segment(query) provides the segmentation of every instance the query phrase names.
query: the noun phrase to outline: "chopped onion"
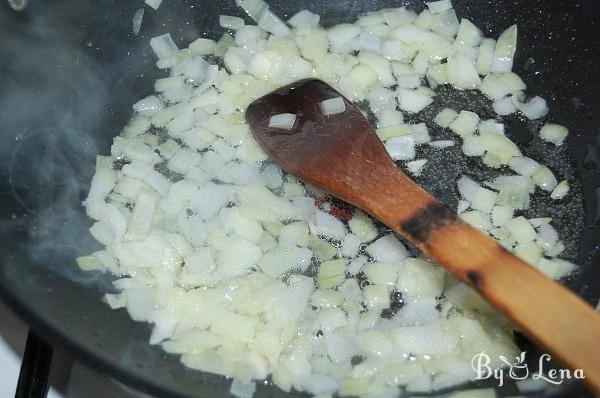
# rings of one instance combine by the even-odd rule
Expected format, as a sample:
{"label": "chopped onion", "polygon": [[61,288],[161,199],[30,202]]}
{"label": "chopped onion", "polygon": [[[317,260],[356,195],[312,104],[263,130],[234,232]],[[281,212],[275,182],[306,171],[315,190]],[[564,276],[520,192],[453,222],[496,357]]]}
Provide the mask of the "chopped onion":
{"label": "chopped onion", "polygon": [[[482,157],[483,165],[498,168],[507,165],[521,175],[502,175],[482,185],[464,176],[458,180],[460,217],[495,238],[499,244],[556,278],[575,268],[570,263],[554,258],[566,249],[547,217],[527,220],[513,212],[527,209],[537,185],[551,192],[554,200],[567,194],[568,182],[558,183],[548,168],[522,155],[499,120],[479,120],[477,113],[443,108],[451,98],[436,98],[436,87],[447,83],[458,89],[478,89],[493,100],[498,115],[520,111],[531,119],[544,116],[547,106],[539,97],[525,103],[526,84],[512,70],[517,29],[511,26],[496,40],[483,38],[483,32],[465,18],[460,23],[449,0],[431,2],[419,15],[403,6],[369,13],[355,21],[325,28],[319,25],[320,16],[304,9],[284,23],[263,0],[235,0],[258,25],[245,25],[242,18],[221,15],[220,26],[231,30],[217,41],[201,38],[180,51],[168,34],[150,40],[159,67],[169,73],[155,82],[155,94],[136,102],[133,116],[111,148],[110,156],[99,157],[85,207],[95,222],[89,231],[106,249],[77,259],[80,268],[104,270],[123,276],[113,284],[121,292],[104,297],[112,309],[125,307],[134,320],[154,323],[150,343],[160,343],[166,351],[179,354],[184,366],[232,377],[231,395],[250,398],[257,386],[251,381],[268,378],[285,391],[293,389],[313,394],[394,397],[403,386],[409,393],[446,389],[473,378],[469,361],[473,347],[510,358],[518,354],[511,340],[512,329],[497,319],[495,310],[473,290],[449,277],[442,268],[408,250],[394,234],[383,229],[363,212],[338,203],[317,187],[301,182],[271,162],[255,140],[243,116],[248,104],[273,90],[297,80],[316,78],[331,84],[352,101],[361,103],[363,114],[377,119],[377,132],[389,153],[407,171],[418,177],[429,160],[416,157],[432,150],[415,146],[426,143],[436,149],[456,144],[428,124],[439,109],[433,123],[461,135],[463,154]],[[540,137],[560,146],[567,131],[549,123],[540,130]],[[319,103],[322,115],[344,114],[345,98],[337,97]],[[267,126],[284,130],[294,129],[298,115],[275,114]],[[418,360],[387,364],[388,354],[400,357],[414,353]],[[115,160],[126,163],[120,170],[113,166]],[[489,390],[478,390],[470,394],[489,395]]]}
{"label": "chopped onion", "polygon": [[470,202],[474,199],[476,194],[479,190],[481,188],[479,184],[467,176],[462,175],[457,182],[459,192],[463,198]]}
{"label": "chopped onion", "polygon": [[553,173],[546,166],[540,165],[536,171],[531,177],[534,182],[543,190],[551,192],[557,185],[557,181]]}
{"label": "chopped onion", "polygon": [[367,246],[366,252],[377,261],[382,261],[382,262],[399,264],[408,256],[408,252],[404,245],[392,235],[386,235]]}
{"label": "chopped onion", "polygon": [[455,141],[453,140],[435,140],[437,141],[433,141],[429,142],[429,145],[433,147],[441,149],[455,145]]}
{"label": "chopped onion", "polygon": [[482,39],[483,32],[467,19],[463,18],[460,23],[459,29],[456,38],[456,42],[466,45],[470,47],[475,47],[479,45]]}
{"label": "chopped onion", "polygon": [[555,200],[559,200],[564,198],[568,193],[570,189],[569,185],[568,180],[562,180],[561,182],[557,184],[557,185],[551,193],[551,198]]}
{"label": "chopped onion", "polygon": [[411,161],[407,163],[407,167],[412,174],[416,176],[420,175],[423,168],[428,161],[428,160],[424,159],[421,159],[417,160]]}
{"label": "chopped onion", "polygon": [[132,25],[132,30],[134,35],[137,36],[139,33],[144,14],[144,8],[140,8],[134,13]]}
{"label": "chopped onion", "polygon": [[509,72],[512,70],[514,55],[516,50],[517,34],[517,25],[512,25],[501,34],[494,49],[492,61],[490,68],[491,72]]}
{"label": "chopped onion", "polygon": [[522,244],[527,243],[536,239],[536,232],[528,221],[523,216],[519,216],[508,221],[503,225],[508,229],[512,236],[517,242]]}
{"label": "chopped onion", "polygon": [[444,108],[437,114],[434,120],[434,122],[440,126],[445,128],[449,127],[452,122],[458,117],[458,113],[457,112],[453,110],[448,108]]}
{"label": "chopped onion", "polygon": [[568,134],[568,129],[562,125],[547,123],[541,128],[539,132],[540,136],[543,140],[548,141],[558,146],[562,145],[566,138]]}
{"label": "chopped onion", "polygon": [[448,82],[461,89],[475,89],[481,85],[481,81],[479,77],[479,74],[472,61],[461,55],[450,57],[446,65],[447,69],[447,76]]}
{"label": "chopped onion", "polygon": [[432,98],[426,95],[419,93],[416,91],[405,89],[398,89],[398,98],[400,109],[409,112],[414,113],[418,113],[433,102]]}
{"label": "chopped onion", "polygon": [[513,209],[507,206],[495,206],[492,210],[491,214],[492,220],[493,225],[499,227],[504,225],[513,218],[514,213]]}
{"label": "chopped onion", "polygon": [[311,12],[307,10],[302,10],[294,15],[288,20],[288,24],[298,29],[311,28],[316,28],[319,24],[320,16]]}
{"label": "chopped onion", "polygon": [[342,113],[345,111],[345,105],[344,101],[342,97],[337,97],[325,100],[319,103],[319,106],[322,114],[327,116],[330,115]]}
{"label": "chopped onion", "polygon": [[176,53],[179,49],[173,41],[170,34],[166,32],[166,34],[152,38],[150,42],[152,49],[158,58],[160,59],[168,57]]}
{"label": "chopped onion", "polygon": [[479,117],[476,113],[464,110],[459,113],[457,117],[449,126],[449,128],[462,137],[465,137],[473,134],[477,129],[479,122]]}
{"label": "chopped onion", "polygon": [[538,162],[525,156],[518,156],[511,159],[509,163],[511,169],[512,169],[523,176],[528,177],[532,175],[537,171],[540,166]]}
{"label": "chopped onion", "polygon": [[245,25],[244,21],[242,18],[226,15],[220,15],[219,18],[219,22],[221,27],[228,29],[237,30],[241,28]]}
{"label": "chopped onion", "polygon": [[155,10],[159,8],[163,0],[145,0],[145,4],[149,5],[151,8],[155,9]]}
{"label": "chopped onion", "polygon": [[569,274],[575,270],[577,266],[568,261],[562,259],[554,258],[552,259],[540,258],[537,264],[537,268],[542,272],[548,276],[554,279],[558,279],[563,277]]}
{"label": "chopped onion", "polygon": [[470,202],[462,199],[458,201],[457,210],[457,214],[460,214],[467,210],[470,206]]}
{"label": "chopped onion", "polygon": [[288,130],[292,129],[296,121],[296,114],[285,113],[283,114],[278,114],[271,116],[268,126],[270,128],[275,128]]}
{"label": "chopped onion", "polygon": [[412,135],[406,135],[386,140],[385,146],[390,156],[395,160],[412,160],[415,156],[415,141]]}
{"label": "chopped onion", "polygon": [[361,32],[360,27],[355,26],[351,24],[339,24],[327,30],[327,37],[330,43],[334,50],[338,51],[348,42],[358,36]]}
{"label": "chopped onion", "polygon": [[452,5],[450,0],[438,0],[440,1],[427,2],[426,4],[430,11],[434,14],[442,13],[443,12],[452,9]]}
{"label": "chopped onion", "polygon": [[413,124],[409,125],[410,131],[411,131],[414,138],[416,144],[421,144],[430,142],[430,137],[429,132],[425,123],[419,123],[417,124]]}
{"label": "chopped onion", "polygon": [[236,0],[236,4],[244,10],[254,21],[258,22],[262,16],[268,9],[267,3],[262,0]]}
{"label": "chopped onion", "polygon": [[517,106],[515,104],[512,97],[506,97],[508,98],[499,99],[493,103],[493,108],[496,113],[501,116],[508,115],[513,113],[517,110]]}
{"label": "chopped onion", "polygon": [[271,33],[275,36],[284,36],[289,33],[289,29],[285,23],[277,16],[267,8],[267,10],[263,13],[258,21],[258,26],[267,31]]}
{"label": "chopped onion", "polygon": [[524,114],[528,119],[533,120],[538,119],[544,116],[548,111],[548,107],[545,100],[538,96],[536,96],[526,103],[523,103],[518,100],[517,97],[512,97],[513,102],[520,112]]}
{"label": "chopped onion", "polygon": [[481,42],[477,59],[476,63],[476,67],[480,75],[487,75],[490,71],[496,43],[495,39],[484,38]]}
{"label": "chopped onion", "polygon": [[241,382],[236,379],[234,379],[230,387],[230,394],[235,397],[240,398],[252,398],[256,390],[256,383],[252,382],[247,383]]}

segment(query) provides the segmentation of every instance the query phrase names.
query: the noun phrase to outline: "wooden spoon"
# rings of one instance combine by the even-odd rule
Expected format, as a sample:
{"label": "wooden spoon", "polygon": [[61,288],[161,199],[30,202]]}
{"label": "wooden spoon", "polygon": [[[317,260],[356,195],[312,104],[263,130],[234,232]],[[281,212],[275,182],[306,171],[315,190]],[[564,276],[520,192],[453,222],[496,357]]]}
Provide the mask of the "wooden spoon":
{"label": "wooden spoon", "polygon": [[[277,90],[255,101],[247,108],[246,117],[256,139],[268,155],[290,173],[364,210],[409,240],[456,277],[474,287],[495,306],[510,318],[533,340],[554,354],[556,358],[573,369],[583,369],[587,385],[600,393],[600,316],[586,303],[570,291],[547,277],[502,247],[495,241],[461,220],[405,175],[390,157],[371,125],[355,106],[334,89],[322,81],[311,79],[297,82]],[[320,111],[319,102],[341,96],[346,104],[344,113],[326,116]],[[294,126],[289,130],[268,127],[271,115],[289,113],[297,115]]]}

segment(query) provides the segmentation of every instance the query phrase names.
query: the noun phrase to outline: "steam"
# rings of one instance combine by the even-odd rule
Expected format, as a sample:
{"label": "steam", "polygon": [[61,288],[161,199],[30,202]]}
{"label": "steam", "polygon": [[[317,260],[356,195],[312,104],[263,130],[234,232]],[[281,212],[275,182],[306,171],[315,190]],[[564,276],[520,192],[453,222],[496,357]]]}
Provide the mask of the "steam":
{"label": "steam", "polygon": [[[1,227],[8,231],[26,230],[28,234],[24,243],[32,263],[43,265],[71,279],[80,281],[82,276],[74,265],[74,257],[100,249],[88,232],[91,222],[85,214],[81,202],[86,196],[95,166],[96,154],[108,154],[113,135],[117,135],[131,113],[130,106],[136,96],[133,85],[132,71],[144,70],[145,56],[125,63],[119,55],[142,53],[144,48],[128,48],[119,42],[107,49],[108,38],[121,33],[117,30],[110,32],[94,32],[95,26],[82,26],[81,21],[88,23],[89,18],[78,16],[81,7],[74,7],[66,2],[54,2],[46,6],[32,3],[25,14],[0,13],[0,77],[0,137],[3,143],[0,147],[0,171],[6,192],[3,207],[9,218]],[[127,29],[131,33],[131,24],[123,24]]]}

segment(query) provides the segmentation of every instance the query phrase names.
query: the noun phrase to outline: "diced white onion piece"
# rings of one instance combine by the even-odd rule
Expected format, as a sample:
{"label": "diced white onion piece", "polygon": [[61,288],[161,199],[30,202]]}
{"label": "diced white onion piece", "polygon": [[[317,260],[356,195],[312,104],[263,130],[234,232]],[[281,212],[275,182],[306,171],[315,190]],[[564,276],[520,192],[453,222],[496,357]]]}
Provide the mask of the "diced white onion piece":
{"label": "diced white onion piece", "polygon": [[426,4],[430,11],[434,14],[436,14],[441,13],[450,9],[452,9],[452,5],[450,0],[441,0],[437,1],[427,2]]}
{"label": "diced white onion piece", "polygon": [[132,30],[135,36],[139,34],[144,14],[144,8],[139,8],[134,14],[132,24]]}
{"label": "diced white onion piece", "polygon": [[274,14],[271,10],[267,9],[262,15],[258,21],[258,26],[266,31],[271,33],[275,36],[284,36],[288,34],[290,30],[285,23],[278,16]]}
{"label": "diced white onion piece", "polygon": [[481,137],[475,135],[470,135],[472,136],[463,137],[463,142],[462,149],[463,153],[467,156],[483,156],[485,152],[485,148],[482,146],[482,142]]}
{"label": "diced white onion piece", "polygon": [[547,252],[552,250],[558,242],[559,236],[555,229],[547,223],[543,223],[539,226],[536,240],[537,244],[545,251]]}
{"label": "diced white onion piece", "polygon": [[189,49],[196,53],[204,55],[205,54],[210,54],[216,46],[216,42],[214,40],[205,38],[199,38],[189,44]]}
{"label": "diced white onion piece", "polygon": [[557,186],[557,181],[554,175],[550,169],[543,165],[540,165],[536,172],[535,171],[531,177],[532,179],[541,189],[550,192]]}
{"label": "diced white onion piece", "polygon": [[371,67],[365,64],[359,64],[354,67],[346,77],[350,79],[357,84],[363,90],[367,90],[375,84],[378,79],[378,75],[376,71]]}
{"label": "diced white onion piece", "polygon": [[512,70],[514,55],[516,50],[517,34],[517,25],[512,25],[501,34],[495,46],[490,70],[493,72],[509,72]]}
{"label": "diced white onion piece", "polygon": [[498,78],[508,89],[510,93],[517,93],[526,89],[526,86],[522,79],[514,72],[508,72],[499,75]]}
{"label": "diced white onion piece", "polygon": [[555,145],[559,146],[563,144],[568,134],[568,129],[562,125],[547,123],[540,129],[539,133],[540,137],[544,140],[552,143]]}
{"label": "diced white onion piece", "polygon": [[461,55],[450,57],[446,65],[447,69],[447,76],[448,82],[461,89],[475,89],[481,85],[481,81],[479,77],[479,74],[474,65],[469,59]]}
{"label": "diced white onion piece", "polygon": [[548,259],[541,257],[538,262],[537,267],[541,272],[554,279],[558,279],[568,275],[572,272],[577,269],[576,265],[568,261],[558,258]]}
{"label": "diced white onion piece", "polygon": [[319,24],[320,16],[311,12],[307,10],[303,10],[293,15],[287,22],[293,27],[298,29],[311,28],[316,28]]}
{"label": "diced white onion piece", "polygon": [[400,264],[409,254],[407,250],[401,242],[392,235],[386,235],[367,246],[366,251],[369,255],[377,261],[396,264]]}
{"label": "diced white onion piece", "polygon": [[220,15],[219,18],[219,22],[221,27],[228,29],[237,30],[243,27],[245,24],[243,19],[238,17],[226,15]]}
{"label": "diced white onion piece", "polygon": [[499,227],[504,225],[513,218],[514,213],[513,209],[507,206],[495,206],[492,210],[491,214],[492,220],[492,225]]}
{"label": "diced white onion piece", "polygon": [[466,18],[463,18],[460,23],[459,29],[456,38],[456,42],[466,45],[470,47],[475,47],[479,45],[482,39],[483,34],[479,28],[478,28]]}
{"label": "diced white onion piece", "polygon": [[457,182],[459,192],[463,198],[470,202],[474,199],[476,195],[480,188],[481,188],[479,184],[467,176],[462,175]]}
{"label": "diced white onion piece", "polygon": [[457,112],[453,110],[448,108],[444,108],[437,114],[434,120],[434,122],[440,126],[445,128],[449,127],[452,122],[457,118],[458,114]]}
{"label": "diced white onion piece", "polygon": [[416,176],[420,175],[423,168],[428,161],[427,159],[421,159],[417,160],[411,161],[407,163],[407,167],[412,174]]}
{"label": "diced white onion piece", "polygon": [[502,99],[496,100],[493,104],[493,108],[496,113],[501,116],[508,115],[513,113],[518,109],[513,100],[512,97],[507,97]]}
{"label": "diced white onion piece", "polygon": [[267,3],[262,0],[236,0],[236,4],[244,10],[254,21],[258,22],[261,17],[268,9]]}
{"label": "diced white onion piece", "polygon": [[519,244],[515,246],[514,251],[515,255],[516,255],[526,262],[534,266],[538,261],[542,254],[541,248],[533,241],[523,244]]}
{"label": "diced white onion piece", "polygon": [[149,5],[152,8],[156,10],[157,9],[158,9],[161,4],[163,0],[145,0],[145,4]]}
{"label": "diced white onion piece", "polygon": [[569,185],[568,180],[562,180],[561,182],[557,184],[557,185],[551,193],[551,198],[555,200],[559,200],[564,198],[568,193],[570,189]]}
{"label": "diced white onion piece", "polygon": [[344,260],[330,260],[322,263],[319,268],[317,276],[317,284],[320,289],[326,289],[335,287],[339,285],[344,281],[345,277],[345,271]]}
{"label": "diced white onion piece", "polygon": [[158,58],[160,59],[168,57],[174,54],[180,50],[178,48],[172,39],[170,34],[166,32],[166,34],[152,38],[150,42],[152,49]]}
{"label": "diced white onion piece", "polygon": [[539,163],[525,156],[519,157],[514,157],[510,159],[509,165],[514,171],[521,175],[528,177],[532,175],[537,171],[540,166]]}
{"label": "diced white onion piece", "polygon": [[437,141],[432,141],[428,143],[430,146],[441,149],[456,145],[454,140],[435,140]]}
{"label": "diced white onion piece", "polygon": [[256,390],[256,382],[251,382],[247,383],[245,382],[241,382],[236,379],[234,379],[230,387],[230,394],[235,397],[240,398],[252,398]]}
{"label": "diced white onion piece", "polygon": [[405,111],[412,113],[418,113],[433,102],[432,98],[426,95],[420,93],[416,91],[405,89],[398,89],[398,99],[400,108]]}
{"label": "diced white onion piece", "polygon": [[548,107],[545,100],[538,96],[536,96],[526,103],[520,102],[517,97],[512,97],[513,102],[519,111],[525,115],[528,119],[533,120],[538,119],[544,116],[548,111]]}
{"label": "diced white onion piece", "polygon": [[409,24],[415,21],[416,15],[414,11],[405,9],[404,7],[399,7],[399,8],[383,10],[383,17],[386,24],[393,28],[403,25]]}
{"label": "diced white onion piece", "polygon": [[288,130],[292,129],[296,121],[296,114],[284,113],[282,114],[278,114],[271,116],[268,126],[270,128],[275,128]]}
{"label": "diced white onion piece", "polygon": [[346,230],[344,224],[340,220],[333,216],[327,213],[320,210],[316,209],[311,220],[309,221],[309,225],[313,234],[318,234],[337,239],[343,239],[346,234]]}
{"label": "diced white onion piece", "polygon": [[358,254],[361,243],[360,239],[356,235],[352,234],[347,234],[344,239],[342,243],[342,255],[346,257],[352,258],[357,256]]}
{"label": "diced white onion piece", "polygon": [[467,210],[470,206],[470,202],[463,199],[458,200],[457,209],[456,213],[459,214],[460,214]]}
{"label": "diced white onion piece", "polygon": [[325,100],[319,103],[320,110],[323,115],[330,115],[342,113],[345,111],[345,104],[343,98],[338,96],[338,97],[333,98]]}
{"label": "diced white onion piece", "polygon": [[403,115],[401,112],[394,109],[387,108],[382,110],[377,113],[377,127],[380,128],[396,125],[401,125],[403,122]]}
{"label": "diced white onion piece", "polygon": [[434,15],[434,21],[431,27],[435,32],[441,35],[450,39],[454,39],[459,27],[459,22],[455,12],[452,8],[443,12]]}
{"label": "diced white onion piece", "polygon": [[429,132],[425,123],[419,123],[417,124],[413,124],[409,125],[409,127],[411,131],[414,138],[416,144],[421,144],[426,143],[430,141],[430,137]]}
{"label": "diced white onion piece", "polygon": [[504,135],[504,125],[501,123],[496,122],[493,118],[488,120],[484,120],[479,123],[478,130],[480,134],[493,133]]}
{"label": "diced white onion piece", "polygon": [[374,53],[365,51],[363,51],[359,54],[358,59],[362,65],[366,65],[373,69],[376,73],[379,81],[383,86],[389,86],[393,85],[395,81],[392,72],[391,66],[389,61],[384,57]]}
{"label": "diced white onion piece", "polygon": [[358,36],[361,32],[361,28],[357,26],[350,24],[339,24],[327,30],[327,37],[334,51],[338,51],[348,42]]}
{"label": "diced white onion piece", "polygon": [[500,79],[496,74],[488,74],[483,80],[480,88],[481,92],[493,100],[498,100],[503,98],[510,94],[511,92],[510,88],[503,82]]}
{"label": "diced white onion piece", "polygon": [[374,239],[378,234],[377,230],[372,221],[364,212],[358,211],[352,218],[348,223],[349,226],[352,232],[360,238],[362,242],[368,242]]}
{"label": "diced white onion piece", "polygon": [[476,67],[480,75],[486,75],[490,72],[494,51],[497,42],[493,39],[488,38],[484,38],[481,42],[477,59],[476,63]]}
{"label": "diced white onion piece", "polygon": [[464,110],[459,113],[457,118],[449,125],[449,128],[457,134],[462,137],[466,137],[473,134],[477,129],[479,122],[479,117],[476,113]]}
{"label": "diced white onion piece", "polygon": [[483,231],[486,231],[492,228],[492,224],[491,223],[488,215],[478,210],[474,210],[461,213],[459,217],[466,222],[471,225]]}
{"label": "diced white onion piece", "polygon": [[406,135],[390,139],[385,142],[385,146],[390,156],[395,160],[412,160],[415,156],[415,143],[414,139],[412,135]]}
{"label": "diced white onion piece", "polygon": [[480,210],[486,213],[491,212],[493,208],[497,198],[497,193],[493,191],[480,187],[475,193],[471,202],[471,207],[476,210]]}
{"label": "diced white onion piece", "polygon": [[508,221],[504,225],[510,232],[513,238],[519,243],[524,244],[529,242],[535,239],[537,234],[529,222],[522,216],[520,216]]}

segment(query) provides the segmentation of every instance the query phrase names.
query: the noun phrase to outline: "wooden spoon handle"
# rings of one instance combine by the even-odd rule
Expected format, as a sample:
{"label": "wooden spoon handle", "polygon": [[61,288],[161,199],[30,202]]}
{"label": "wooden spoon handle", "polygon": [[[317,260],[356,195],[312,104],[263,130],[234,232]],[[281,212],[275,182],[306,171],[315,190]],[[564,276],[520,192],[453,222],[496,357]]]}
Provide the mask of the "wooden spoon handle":
{"label": "wooden spoon handle", "polygon": [[[396,231],[409,239],[429,256],[441,264],[459,279],[475,287],[480,293],[517,324],[529,337],[555,355],[555,357],[573,369],[583,369],[586,383],[597,392],[600,392],[600,315],[576,295],[508,251],[492,239],[460,219],[420,188],[408,188],[405,174],[397,177],[397,198],[401,200],[410,196],[411,202],[420,201],[422,205],[410,214],[406,215],[406,205],[398,203],[398,212],[388,206],[383,213],[373,214]],[[390,194],[396,189],[388,185]]]}

